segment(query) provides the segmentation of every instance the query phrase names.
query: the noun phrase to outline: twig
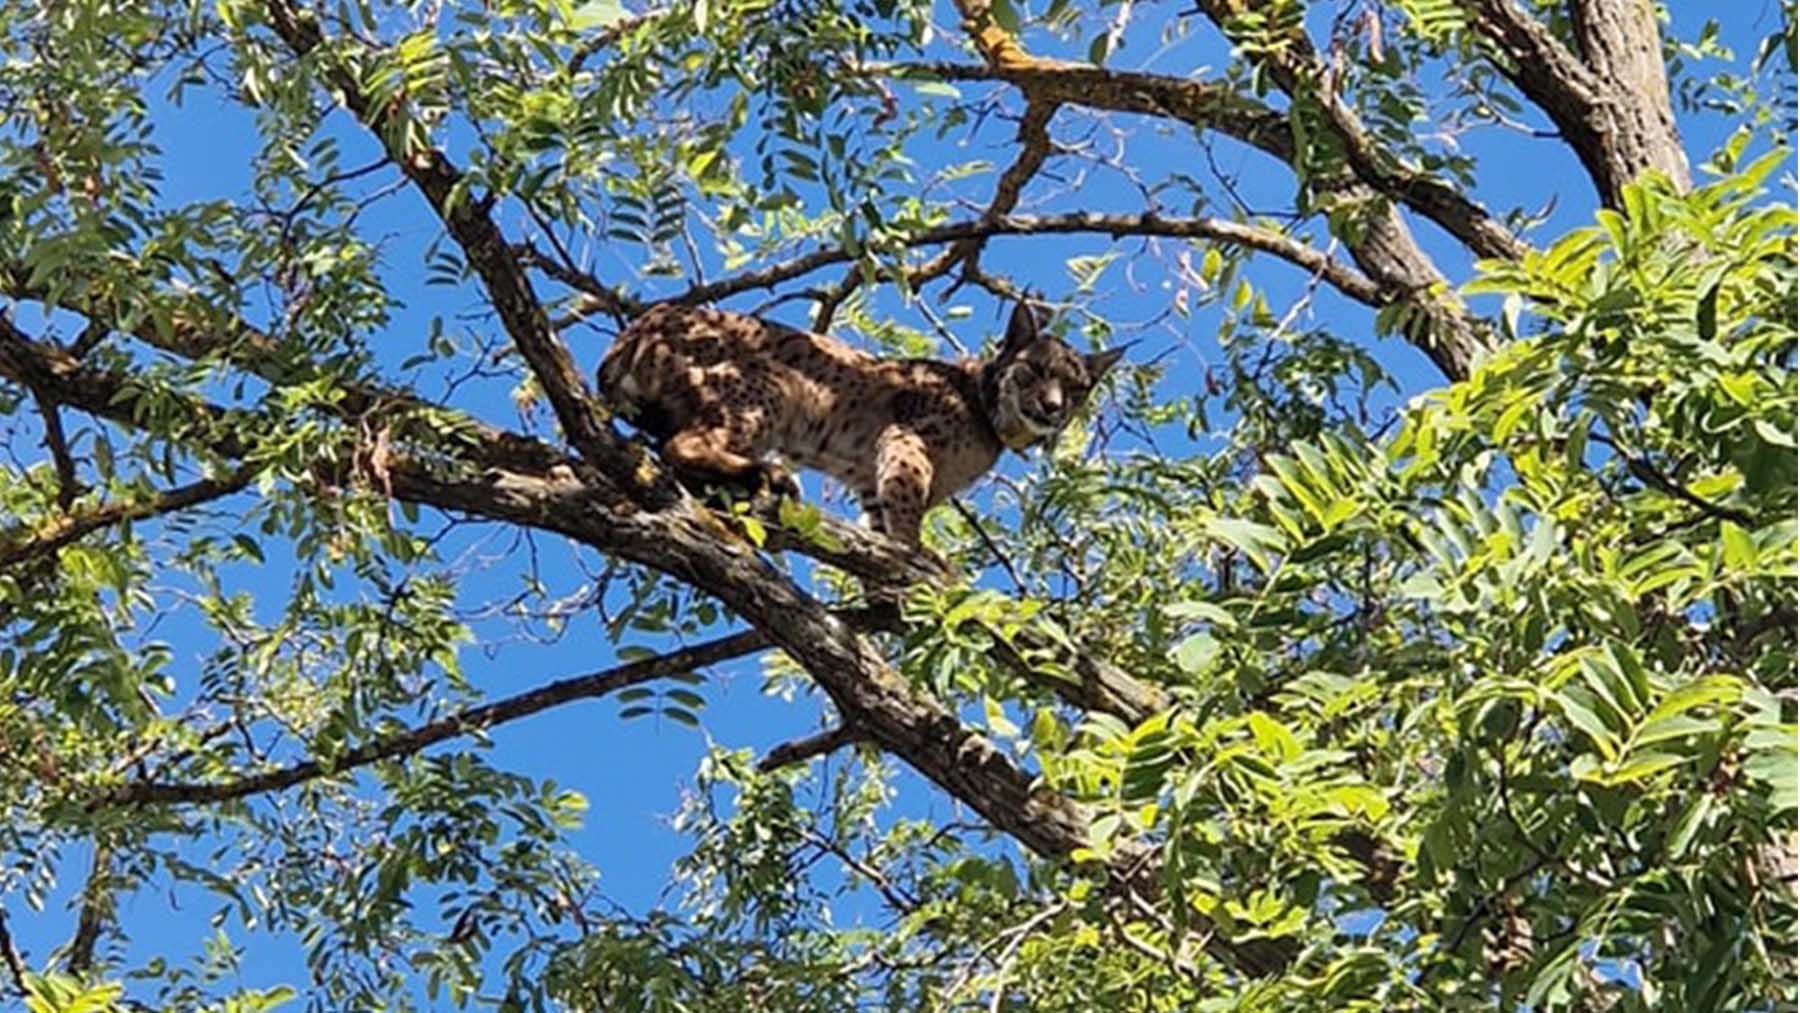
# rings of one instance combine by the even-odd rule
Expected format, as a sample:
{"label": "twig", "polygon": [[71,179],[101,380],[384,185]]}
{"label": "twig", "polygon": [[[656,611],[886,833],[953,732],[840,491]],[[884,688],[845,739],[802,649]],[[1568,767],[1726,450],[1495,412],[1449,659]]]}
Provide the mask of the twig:
{"label": "twig", "polygon": [[[1279,230],[1208,217],[1171,218],[1152,213],[1133,215],[1080,212],[1047,216],[1008,215],[945,224],[891,240],[895,247],[928,246],[996,236],[1095,233],[1117,237],[1144,236],[1202,239],[1232,243],[1280,257],[1319,275],[1350,298],[1378,308],[1387,300],[1380,288],[1357,268],[1337,260]],[[842,246],[830,246],[765,267],[694,286],[667,301],[688,304],[708,303],[749,290],[769,288],[822,268],[855,260],[855,255]],[[591,294],[604,288],[590,278],[575,286]]]}
{"label": "twig", "polygon": [[1009,559],[989,536],[977,515],[965,505],[959,497],[953,497],[950,502],[956,510],[977,534],[994,558],[1005,571],[1013,582],[1016,592],[1022,597],[1028,597],[1028,592],[1026,586]]}
{"label": "twig", "polygon": [[27,972],[22,958],[11,935],[7,922],[7,915],[4,908],[0,906],[0,961],[7,967],[12,983],[12,990],[21,996],[28,995],[25,984]]}
{"label": "twig", "polygon": [[667,13],[667,9],[658,9],[625,18],[601,30],[575,50],[570,59],[568,67],[571,75],[579,74],[584,68],[585,63],[600,51],[638,27]]}
{"label": "twig", "polygon": [[33,388],[33,396],[43,420],[45,429],[44,443],[50,450],[58,479],[57,500],[59,506],[65,511],[71,510],[81,491],[74,461],[69,449],[58,406],[41,388]]}
{"label": "twig", "polygon": [[848,725],[842,725],[807,736],[774,746],[756,765],[760,772],[767,773],[785,766],[805,761],[863,739],[863,735]]}
{"label": "twig", "polygon": [[1040,924],[1066,910],[1068,903],[1065,899],[1034,913],[1019,924],[1005,930],[983,944],[962,968],[944,992],[943,1002],[944,1008],[951,1008],[951,1002],[966,986],[986,953],[1004,939],[1009,943],[1015,939],[1022,939]]}
{"label": "twig", "polygon": [[1711,518],[1732,521],[1745,528],[1756,528],[1756,521],[1750,514],[1735,508],[1721,505],[1705,499],[1661,472],[1646,459],[1636,457],[1622,451],[1622,456],[1629,472],[1643,482],[1698,509]]}
{"label": "twig", "polygon": [[918,901],[894,884],[884,873],[851,855],[836,842],[810,827],[801,829],[801,834],[809,843],[837,858],[849,868],[869,881],[891,906],[902,913],[909,914],[918,909]]}

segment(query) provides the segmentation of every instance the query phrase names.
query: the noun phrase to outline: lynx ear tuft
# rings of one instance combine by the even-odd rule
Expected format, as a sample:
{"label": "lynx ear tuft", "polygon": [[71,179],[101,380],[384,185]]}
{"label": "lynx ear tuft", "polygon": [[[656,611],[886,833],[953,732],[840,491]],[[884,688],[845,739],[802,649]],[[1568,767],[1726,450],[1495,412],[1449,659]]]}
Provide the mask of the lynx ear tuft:
{"label": "lynx ear tuft", "polygon": [[1003,354],[1021,350],[1038,340],[1043,320],[1038,311],[1026,302],[1022,301],[1017,303],[1010,317],[1001,350]]}
{"label": "lynx ear tuft", "polygon": [[1130,345],[1126,344],[1087,355],[1086,360],[1091,382],[1096,382],[1108,372],[1117,362],[1121,360]]}

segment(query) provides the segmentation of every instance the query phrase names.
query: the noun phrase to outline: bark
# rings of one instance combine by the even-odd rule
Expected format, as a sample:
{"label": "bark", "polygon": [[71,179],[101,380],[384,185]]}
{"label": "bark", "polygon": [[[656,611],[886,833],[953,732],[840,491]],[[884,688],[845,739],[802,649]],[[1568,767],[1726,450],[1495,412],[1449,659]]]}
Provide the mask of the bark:
{"label": "bark", "polygon": [[1604,205],[1621,207],[1623,188],[1649,170],[1662,173],[1683,190],[1691,185],[1690,171],[1674,119],[1657,23],[1649,0],[1570,0],[1569,13],[1577,51],[1571,51],[1542,23],[1510,0],[1466,0],[1476,29],[1497,53],[1497,66],[1524,95],[1544,111],[1579,158]]}

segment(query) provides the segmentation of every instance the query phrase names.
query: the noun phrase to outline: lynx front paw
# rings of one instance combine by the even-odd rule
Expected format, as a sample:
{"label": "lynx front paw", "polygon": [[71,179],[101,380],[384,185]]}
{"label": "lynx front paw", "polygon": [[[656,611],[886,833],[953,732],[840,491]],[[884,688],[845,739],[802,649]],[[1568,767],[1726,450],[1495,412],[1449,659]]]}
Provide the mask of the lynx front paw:
{"label": "lynx front paw", "polygon": [[764,464],[761,469],[756,494],[759,499],[764,495],[778,499],[783,498],[800,499],[801,491],[797,482],[791,474],[776,465]]}

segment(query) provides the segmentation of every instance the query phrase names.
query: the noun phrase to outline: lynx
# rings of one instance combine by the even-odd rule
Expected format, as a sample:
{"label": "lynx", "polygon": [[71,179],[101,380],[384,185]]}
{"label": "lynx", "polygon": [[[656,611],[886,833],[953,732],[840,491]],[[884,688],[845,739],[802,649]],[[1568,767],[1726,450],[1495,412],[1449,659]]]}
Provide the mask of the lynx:
{"label": "lynx", "polygon": [[1022,302],[1014,309],[1001,347],[990,360],[882,359],[830,337],[727,311],[667,304],[655,306],[634,320],[617,339],[599,367],[598,384],[617,412],[656,442],[661,456],[688,480],[793,493],[792,479],[765,458],[774,455],[834,477],[854,493],[875,525],[891,537],[916,546],[925,512],[973,483],[993,466],[1004,448],[1019,452],[1055,438],[1123,352],[1122,347],[1084,356],[1042,330],[1038,314]]}

